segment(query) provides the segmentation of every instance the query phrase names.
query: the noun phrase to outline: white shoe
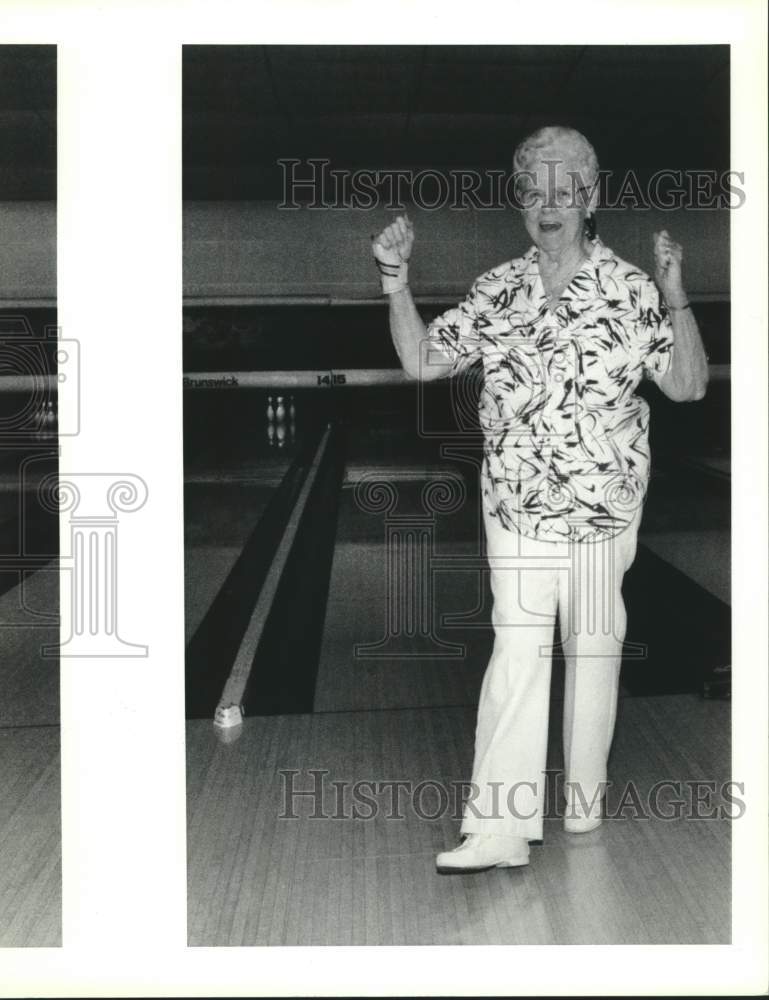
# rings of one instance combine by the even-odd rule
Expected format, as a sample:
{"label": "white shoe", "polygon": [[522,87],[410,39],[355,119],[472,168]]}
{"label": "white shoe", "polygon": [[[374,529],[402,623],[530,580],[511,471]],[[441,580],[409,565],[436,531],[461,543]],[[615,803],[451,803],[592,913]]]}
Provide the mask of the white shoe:
{"label": "white shoe", "polygon": [[565,832],[573,834],[580,834],[587,833],[601,826],[603,819],[599,816],[595,817],[577,816],[566,816],[564,819],[564,828]]}
{"label": "white shoe", "polygon": [[564,831],[573,834],[581,834],[590,832],[599,827],[602,823],[603,798],[593,803],[591,809],[585,810],[576,799],[569,797],[564,815]]}
{"label": "white shoe", "polygon": [[440,853],[436,859],[436,867],[439,874],[458,874],[485,870],[496,867],[517,867],[529,865],[529,848],[527,838],[469,834],[459,846],[450,851]]}

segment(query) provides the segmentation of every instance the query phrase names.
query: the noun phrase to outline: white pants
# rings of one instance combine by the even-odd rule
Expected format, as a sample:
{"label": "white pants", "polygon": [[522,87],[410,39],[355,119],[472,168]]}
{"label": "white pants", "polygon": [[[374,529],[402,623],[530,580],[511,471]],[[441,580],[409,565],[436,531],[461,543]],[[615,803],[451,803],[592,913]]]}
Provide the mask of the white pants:
{"label": "white pants", "polygon": [[464,809],[462,833],[482,833],[542,840],[549,700],[555,616],[559,612],[566,666],[563,729],[566,787],[577,786],[586,805],[599,801],[607,779],[607,762],[615,724],[622,645],[626,629],[626,616],[621,594],[621,582],[635,555],[640,511],[631,525],[613,539],[592,543],[536,541],[504,528],[484,511],[493,603],[494,648],[480,691],[471,792]]}

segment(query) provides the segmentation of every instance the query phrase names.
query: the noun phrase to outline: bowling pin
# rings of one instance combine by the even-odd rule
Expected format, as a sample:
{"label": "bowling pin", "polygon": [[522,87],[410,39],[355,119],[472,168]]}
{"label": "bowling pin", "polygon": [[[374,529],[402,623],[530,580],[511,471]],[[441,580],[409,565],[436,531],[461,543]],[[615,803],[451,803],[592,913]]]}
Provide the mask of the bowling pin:
{"label": "bowling pin", "polygon": [[277,424],[276,429],[277,446],[280,448],[284,447],[285,443],[286,435],[286,427],[284,423],[281,422]]}
{"label": "bowling pin", "polygon": [[268,404],[266,414],[268,421],[271,422],[275,419],[275,412],[273,408],[273,397],[269,395],[268,400]]}
{"label": "bowling pin", "polygon": [[275,437],[275,425],[271,420],[267,427],[267,435],[270,446],[274,445]]}
{"label": "bowling pin", "polygon": [[289,430],[290,438],[293,442],[296,436],[296,425],[293,419],[292,419],[289,425]]}
{"label": "bowling pin", "polygon": [[47,403],[46,414],[46,423],[50,432],[53,433],[56,422],[56,417],[53,400]]}
{"label": "bowling pin", "polygon": [[277,405],[275,411],[275,417],[278,423],[282,423],[285,419],[286,413],[283,398],[282,396],[277,396]]}
{"label": "bowling pin", "polygon": [[289,418],[292,423],[295,422],[296,415],[296,411],[294,399],[293,394],[289,398]]}
{"label": "bowling pin", "polygon": [[42,404],[37,411],[35,418],[35,433],[34,435],[35,439],[39,440],[43,438],[45,434],[46,409]]}

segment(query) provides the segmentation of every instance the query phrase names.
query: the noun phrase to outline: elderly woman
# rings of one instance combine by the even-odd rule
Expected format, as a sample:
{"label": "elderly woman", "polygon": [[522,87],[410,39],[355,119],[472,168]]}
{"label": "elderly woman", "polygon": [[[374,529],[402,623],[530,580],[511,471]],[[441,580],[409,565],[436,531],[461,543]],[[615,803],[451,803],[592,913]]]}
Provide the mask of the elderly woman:
{"label": "elderly woman", "polygon": [[635,555],[637,532],[649,475],[648,406],[635,392],[642,378],[649,377],[676,402],[702,398],[707,382],[707,358],[681,281],[682,248],[664,232],[655,235],[655,280],[621,259],[593,235],[599,169],[594,149],[582,134],[567,127],[545,127],[524,140],[514,154],[516,186],[526,228],[534,244],[523,256],[494,268],[476,280],[465,301],[424,328],[408,287],[408,264],[415,236],[409,219],[400,217],[374,240],[373,251],[389,301],[391,334],[406,373],[427,380],[455,374],[479,359],[484,367],[479,419],[484,433],[483,512],[493,597],[494,650],[483,681],[479,702],[471,792],[464,808],[461,845],[437,856],[438,872],[464,872],[528,864],[530,841],[542,839],[549,696],[555,620],[559,616],[566,671],[563,728],[566,797],[565,828],[572,833],[585,833],[600,824],[617,703],[619,673],[626,620],[620,584]]}

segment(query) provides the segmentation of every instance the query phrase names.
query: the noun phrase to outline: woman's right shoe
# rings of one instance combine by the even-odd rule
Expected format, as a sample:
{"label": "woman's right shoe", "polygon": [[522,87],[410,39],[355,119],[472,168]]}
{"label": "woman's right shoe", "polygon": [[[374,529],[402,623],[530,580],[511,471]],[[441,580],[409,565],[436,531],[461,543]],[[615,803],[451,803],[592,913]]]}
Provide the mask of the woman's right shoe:
{"label": "woman's right shoe", "polygon": [[591,803],[590,808],[585,809],[581,803],[571,795],[567,795],[567,801],[564,816],[564,831],[573,834],[582,834],[590,832],[602,824],[604,801],[603,797]]}
{"label": "woman's right shoe", "polygon": [[529,864],[529,852],[528,841],[523,837],[505,837],[475,834],[468,834],[463,842],[452,850],[440,853],[436,859],[436,867],[439,874],[460,874],[481,871],[496,867],[521,867]]}

